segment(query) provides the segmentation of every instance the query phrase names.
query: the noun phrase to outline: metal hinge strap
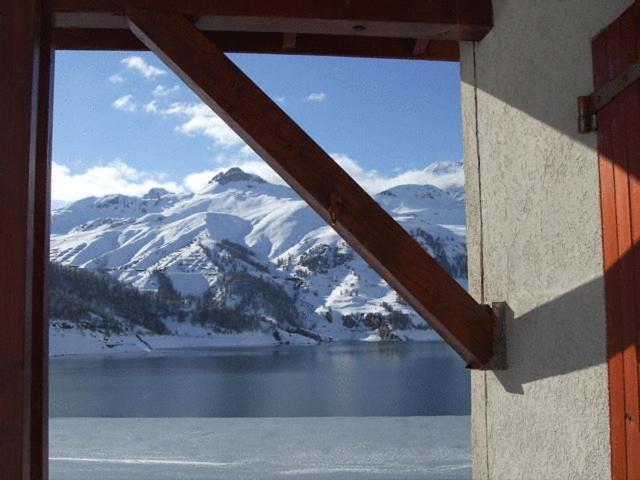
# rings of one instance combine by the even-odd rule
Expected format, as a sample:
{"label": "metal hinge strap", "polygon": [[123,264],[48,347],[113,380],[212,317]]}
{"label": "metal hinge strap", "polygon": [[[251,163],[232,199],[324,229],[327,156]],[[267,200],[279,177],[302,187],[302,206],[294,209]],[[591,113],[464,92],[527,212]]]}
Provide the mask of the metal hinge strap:
{"label": "metal hinge strap", "polygon": [[582,96],[578,97],[578,131],[581,133],[588,133],[596,130],[595,117],[598,112],[607,105],[618,95],[635,82],[640,80],[640,59],[633,63],[623,72],[619,76],[596,89],[594,93],[588,96]]}

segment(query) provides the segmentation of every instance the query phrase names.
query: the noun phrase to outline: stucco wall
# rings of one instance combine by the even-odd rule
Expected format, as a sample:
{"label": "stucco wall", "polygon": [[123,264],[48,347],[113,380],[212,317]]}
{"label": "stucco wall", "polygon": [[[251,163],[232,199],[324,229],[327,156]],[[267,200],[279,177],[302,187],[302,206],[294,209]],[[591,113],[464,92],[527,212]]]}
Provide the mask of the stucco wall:
{"label": "stucco wall", "polygon": [[462,45],[462,82],[471,292],[480,302],[507,301],[514,315],[507,323],[509,369],[503,372],[472,372],[472,425],[474,478],[483,480],[610,479],[609,419],[598,172],[594,135],[577,135],[576,98],[593,91],[590,40],[629,6],[632,0],[494,0],[495,28],[481,43]]}

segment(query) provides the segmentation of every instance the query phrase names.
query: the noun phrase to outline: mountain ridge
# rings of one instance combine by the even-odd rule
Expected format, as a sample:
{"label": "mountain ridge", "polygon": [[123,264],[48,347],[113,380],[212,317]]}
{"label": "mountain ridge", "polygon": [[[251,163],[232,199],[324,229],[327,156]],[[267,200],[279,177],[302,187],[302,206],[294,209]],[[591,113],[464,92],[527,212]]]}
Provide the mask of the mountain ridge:
{"label": "mountain ridge", "polygon": [[[63,266],[103,273],[142,292],[157,293],[159,273],[190,307],[186,309],[190,319],[181,326],[170,314],[163,317],[169,335],[185,336],[186,327],[198,325],[198,336],[210,337],[225,333],[219,324],[226,322],[213,312],[232,310],[248,317],[261,319],[245,333],[260,331],[277,343],[287,342],[281,338],[303,334],[305,341],[405,339],[437,337],[426,325],[350,247],[288,187],[269,183],[257,176],[235,167],[215,175],[201,192],[179,194],[156,188],[141,197],[113,195],[83,199],[52,212],[51,260]],[[434,185],[398,185],[377,194],[373,197],[462,284],[466,286],[466,250],[464,234],[464,203],[458,196],[462,175],[461,164],[449,164],[427,167],[431,176],[441,175],[447,187],[441,189]],[[207,324],[205,304],[218,323]],[[151,333],[139,328],[136,334],[148,337]]]}

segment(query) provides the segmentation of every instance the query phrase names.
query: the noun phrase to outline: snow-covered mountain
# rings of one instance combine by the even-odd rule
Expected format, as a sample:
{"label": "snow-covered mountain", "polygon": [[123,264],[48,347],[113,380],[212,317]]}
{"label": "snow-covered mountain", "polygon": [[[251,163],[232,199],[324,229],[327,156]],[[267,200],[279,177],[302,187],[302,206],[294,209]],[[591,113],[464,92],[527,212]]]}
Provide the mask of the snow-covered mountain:
{"label": "snow-covered mountain", "polygon": [[[299,336],[316,340],[350,340],[404,338],[435,338],[435,334],[341,238],[288,187],[269,183],[236,167],[215,176],[202,191],[191,194],[176,194],[160,189],[153,189],[142,197],[115,195],[81,200],[52,212],[51,260],[59,264],[102,272],[143,292],[155,292],[166,278],[183,299],[184,309],[195,318],[181,322],[171,318],[163,318],[171,337],[191,336],[217,338],[220,334],[248,330],[265,333],[271,341],[294,341]],[[458,163],[432,164],[424,171],[441,183],[442,189],[432,185],[401,185],[376,194],[375,199],[389,212],[462,284],[467,285],[467,266],[462,165]],[[259,320],[234,330],[231,320],[217,320],[221,315],[212,313],[209,322],[206,306],[227,312],[231,311]],[[132,328],[138,336],[150,333]]]}

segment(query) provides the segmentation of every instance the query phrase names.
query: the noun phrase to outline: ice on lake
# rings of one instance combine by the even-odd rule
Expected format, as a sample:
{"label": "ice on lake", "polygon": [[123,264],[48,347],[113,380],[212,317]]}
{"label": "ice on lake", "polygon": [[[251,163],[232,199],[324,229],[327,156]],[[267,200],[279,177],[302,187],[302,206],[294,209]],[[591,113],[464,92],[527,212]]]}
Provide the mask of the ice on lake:
{"label": "ice on lake", "polygon": [[54,418],[50,420],[50,467],[52,480],[237,480],[307,479],[312,480],[467,480],[471,478],[471,461],[468,416],[441,416],[437,417],[324,417],[302,418]]}

